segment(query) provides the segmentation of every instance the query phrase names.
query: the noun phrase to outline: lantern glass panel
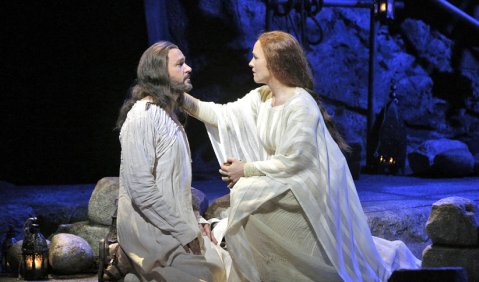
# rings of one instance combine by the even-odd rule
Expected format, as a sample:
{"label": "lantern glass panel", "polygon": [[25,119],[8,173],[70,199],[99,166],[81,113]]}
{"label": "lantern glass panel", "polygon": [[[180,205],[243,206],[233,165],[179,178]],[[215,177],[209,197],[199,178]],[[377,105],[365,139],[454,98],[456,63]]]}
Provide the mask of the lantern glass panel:
{"label": "lantern glass panel", "polygon": [[24,241],[22,245],[22,258],[21,275],[26,280],[39,280],[48,278],[48,265],[47,261],[48,257],[48,247],[47,242],[43,235],[39,231],[39,227],[36,222],[36,218],[29,218],[25,224],[25,234]]}

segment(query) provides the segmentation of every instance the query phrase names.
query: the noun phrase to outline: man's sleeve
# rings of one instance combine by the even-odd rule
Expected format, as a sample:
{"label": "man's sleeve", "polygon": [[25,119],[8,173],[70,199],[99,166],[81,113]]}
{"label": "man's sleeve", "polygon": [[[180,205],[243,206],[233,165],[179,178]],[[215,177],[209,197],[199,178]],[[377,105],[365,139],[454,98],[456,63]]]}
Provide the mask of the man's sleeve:
{"label": "man's sleeve", "polygon": [[[183,245],[187,244],[197,237],[197,232],[193,229],[182,219],[175,201],[171,199],[168,195],[164,195],[158,188],[155,180],[154,173],[156,165],[157,145],[158,139],[155,121],[147,117],[138,119],[131,124],[128,132],[128,136],[124,136],[124,140],[122,144],[123,159],[124,157],[123,167],[127,182],[125,186],[134,204],[149,222],[165,233],[169,233],[173,236]],[[171,166],[174,164],[170,163],[167,165]],[[167,148],[169,144],[164,144]]]}

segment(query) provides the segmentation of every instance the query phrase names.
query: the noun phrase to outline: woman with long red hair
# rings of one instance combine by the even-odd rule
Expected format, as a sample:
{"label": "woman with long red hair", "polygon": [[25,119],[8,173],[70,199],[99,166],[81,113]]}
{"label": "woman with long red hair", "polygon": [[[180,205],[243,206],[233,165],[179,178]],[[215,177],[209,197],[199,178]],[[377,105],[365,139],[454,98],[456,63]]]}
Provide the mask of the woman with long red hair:
{"label": "woman with long red hair", "polygon": [[[401,241],[392,242],[372,237],[346,161],[342,152],[349,149],[313,91],[313,76],[302,47],[292,35],[279,31],[261,33],[253,48],[253,57],[249,64],[252,69],[254,82],[265,85],[253,90],[237,101],[223,105],[204,102],[185,94],[184,107],[189,114],[204,122],[219,162],[222,178],[231,189],[230,196],[231,201],[225,238],[233,263],[229,281],[387,281],[394,268],[418,268],[420,263]],[[392,257],[396,259],[388,261],[383,257]]]}

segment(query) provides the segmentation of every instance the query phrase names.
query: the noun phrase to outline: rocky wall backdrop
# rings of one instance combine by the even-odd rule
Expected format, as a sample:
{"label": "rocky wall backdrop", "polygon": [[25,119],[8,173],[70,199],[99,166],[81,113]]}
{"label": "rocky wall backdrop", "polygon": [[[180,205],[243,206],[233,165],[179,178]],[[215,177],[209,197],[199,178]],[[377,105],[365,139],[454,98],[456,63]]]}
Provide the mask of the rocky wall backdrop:
{"label": "rocky wall backdrop", "polygon": [[[479,148],[479,31],[472,29],[450,15],[430,5],[406,1],[402,9],[396,9],[396,19],[377,25],[374,82],[374,116],[378,114],[390,99],[391,83],[395,85],[400,117],[405,126],[407,138],[407,153],[413,152],[427,140],[454,140],[464,143],[469,151],[465,161],[469,163],[474,156],[477,170]],[[147,25],[167,22],[169,32],[160,36],[169,38],[183,49],[193,70],[194,95],[201,99],[221,102],[232,101],[242,96],[255,87],[248,63],[251,58],[251,49],[258,35],[266,29],[267,1],[252,0],[178,0],[165,2],[167,17],[159,20],[146,13]],[[329,112],[336,120],[340,129],[350,143],[359,143],[361,150],[361,165],[365,165],[367,140],[368,89],[368,73],[370,17],[369,9],[324,7],[313,17],[308,17],[305,34],[312,41],[317,40],[322,32],[322,40],[317,44],[306,44],[307,54],[314,72],[315,88]],[[202,125],[191,119],[187,128],[194,155],[194,170],[198,175],[216,170],[215,160]],[[269,29],[281,29],[290,31],[301,41],[297,10],[291,9],[289,22],[270,11]],[[462,0],[454,2],[479,20],[479,6]],[[409,164],[406,160],[406,173],[411,172]],[[155,32],[149,32],[150,40],[155,36]],[[472,173],[472,169],[461,174],[467,175]]]}
{"label": "rocky wall backdrop", "polygon": [[[20,185],[94,183],[103,176],[118,176],[120,157],[118,134],[114,129],[118,111],[135,77],[135,70],[141,54],[154,41],[168,39],[178,44],[187,56],[188,62],[193,68],[194,95],[205,100],[220,102],[232,101],[256,87],[248,63],[251,57],[251,48],[259,33],[268,29],[287,29],[303,41],[296,4],[320,2],[315,0],[153,0],[135,1],[107,0],[89,3],[82,1],[7,1],[2,2],[1,48],[3,56],[0,66],[2,78],[0,93],[2,140],[0,148],[0,180]],[[470,174],[471,160],[477,164],[478,141],[478,31],[433,5],[433,1],[396,1],[404,4],[402,9],[396,9],[394,20],[384,21],[377,25],[374,82],[374,115],[378,115],[388,100],[393,79],[398,102],[397,107],[406,136],[400,147],[406,161],[411,161],[404,151],[411,153],[426,141],[461,142],[467,150],[460,153],[444,152],[455,168],[457,158],[468,168],[462,175]],[[364,168],[367,142],[368,93],[370,17],[368,8],[338,8],[326,6],[306,20],[305,37],[313,43],[305,45],[315,76],[316,90],[343,133],[359,155],[354,157]],[[187,129],[194,156],[194,177],[207,177],[217,171],[217,164],[202,124],[190,118]],[[477,20],[479,11],[477,1],[451,0],[450,2]],[[267,2],[284,5],[278,10],[282,17],[267,7]],[[436,155],[425,156],[434,167]],[[359,2],[354,0],[325,0],[325,2]],[[407,162],[405,173],[412,172]],[[288,12],[287,3],[294,4]]]}

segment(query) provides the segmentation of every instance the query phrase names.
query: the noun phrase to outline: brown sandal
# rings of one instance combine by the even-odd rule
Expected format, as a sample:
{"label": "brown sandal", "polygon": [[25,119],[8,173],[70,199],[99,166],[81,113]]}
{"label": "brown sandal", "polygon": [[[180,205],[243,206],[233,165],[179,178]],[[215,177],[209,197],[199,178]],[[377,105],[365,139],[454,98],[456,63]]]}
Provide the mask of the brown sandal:
{"label": "brown sandal", "polygon": [[[112,217],[112,222],[108,233],[105,238],[100,240],[99,245],[99,263],[98,280],[99,282],[108,281],[118,281],[122,279],[126,274],[132,270],[132,266],[127,255],[122,249],[118,242],[117,233],[116,223],[117,215],[117,208]],[[117,199],[114,204],[117,206]]]}
{"label": "brown sandal", "polygon": [[[101,255],[99,260],[104,262],[103,266],[99,270],[99,281],[118,281],[123,278],[126,274],[121,269],[119,265],[119,256],[118,252],[121,251],[119,243],[114,243],[107,246],[103,248],[104,252],[103,259]],[[107,251],[109,255],[105,256],[105,254]]]}
{"label": "brown sandal", "polygon": [[99,282],[108,281],[118,281],[122,279],[131,269],[131,265],[126,255],[117,242],[110,244],[105,244],[105,240],[100,240],[100,254],[99,263],[98,280]]}

